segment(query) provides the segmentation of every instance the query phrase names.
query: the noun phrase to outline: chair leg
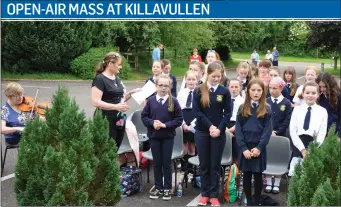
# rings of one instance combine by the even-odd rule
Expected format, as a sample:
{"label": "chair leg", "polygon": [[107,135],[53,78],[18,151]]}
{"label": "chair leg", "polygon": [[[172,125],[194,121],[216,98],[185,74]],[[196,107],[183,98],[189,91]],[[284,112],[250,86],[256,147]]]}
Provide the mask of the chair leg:
{"label": "chair leg", "polygon": [[286,189],[286,203],[288,199],[289,182],[289,179],[288,174],[285,174],[286,180],[287,178]]}
{"label": "chair leg", "polygon": [[175,177],[175,188],[174,191],[175,189],[174,195],[177,191],[177,165],[176,160],[177,159],[173,160],[174,167]]}
{"label": "chair leg", "polygon": [[2,163],[1,176],[2,177],[5,164],[6,158],[8,147],[6,147],[3,161]]}
{"label": "chair leg", "polygon": [[147,162],[147,183],[151,182],[149,180],[149,172],[150,168],[149,170],[150,166],[150,163],[148,159]]}
{"label": "chair leg", "polygon": [[186,162],[185,165],[186,165],[185,170],[185,176],[184,174],[185,178],[184,176],[186,187],[187,189],[188,185],[188,162]]}

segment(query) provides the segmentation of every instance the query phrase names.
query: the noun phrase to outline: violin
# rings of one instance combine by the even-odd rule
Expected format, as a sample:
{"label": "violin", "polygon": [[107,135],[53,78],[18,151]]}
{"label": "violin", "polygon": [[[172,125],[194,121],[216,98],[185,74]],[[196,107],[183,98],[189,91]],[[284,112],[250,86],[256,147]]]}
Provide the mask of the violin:
{"label": "violin", "polygon": [[33,112],[37,112],[40,115],[45,115],[46,113],[46,111],[49,107],[49,103],[47,102],[36,102],[36,100],[38,95],[39,89],[38,87],[35,98],[33,98],[29,96],[24,96],[22,103],[19,105],[18,106],[21,112],[31,112],[30,117],[31,119],[32,117]]}

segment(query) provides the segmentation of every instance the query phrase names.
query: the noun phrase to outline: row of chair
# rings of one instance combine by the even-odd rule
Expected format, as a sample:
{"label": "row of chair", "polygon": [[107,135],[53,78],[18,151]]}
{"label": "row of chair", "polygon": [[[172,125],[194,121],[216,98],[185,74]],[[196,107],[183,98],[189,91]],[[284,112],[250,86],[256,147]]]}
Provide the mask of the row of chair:
{"label": "row of chair", "polygon": [[[273,176],[284,176],[288,179],[288,166],[291,158],[292,150],[291,144],[289,138],[280,136],[271,136],[270,140],[267,146],[267,169],[262,174]],[[183,136],[182,127],[178,127],[176,130],[176,135],[173,148],[172,159],[174,165],[175,177],[175,182],[177,185],[177,172],[176,161],[183,158],[184,154],[183,146]],[[222,167],[221,176],[221,180],[224,181],[225,171],[225,167],[233,164],[232,151],[232,136],[229,132],[226,135],[226,142],[221,163]],[[136,128],[138,134],[147,134],[147,129],[143,124],[141,120],[141,111],[139,110],[133,113],[131,120],[134,124]],[[199,167],[199,160],[198,156],[190,157],[187,164],[191,164]],[[148,160],[153,160],[152,154],[150,150],[141,155]],[[129,143],[127,138],[125,137],[126,141],[123,141],[120,149],[130,147]],[[186,165],[185,180],[186,186],[187,188],[187,181],[188,169]],[[147,174],[147,181],[149,184],[149,165],[148,163]],[[288,185],[287,181],[286,190],[286,196],[287,198]],[[224,189],[224,182],[221,182],[221,188]],[[223,195],[221,195],[221,200],[223,200]]]}

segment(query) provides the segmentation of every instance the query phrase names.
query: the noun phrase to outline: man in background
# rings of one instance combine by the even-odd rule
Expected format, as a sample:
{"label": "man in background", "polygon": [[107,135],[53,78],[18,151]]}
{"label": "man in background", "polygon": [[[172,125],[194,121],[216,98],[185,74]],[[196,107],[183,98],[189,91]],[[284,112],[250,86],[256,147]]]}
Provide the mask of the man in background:
{"label": "man in background", "polygon": [[157,60],[161,60],[161,49],[163,49],[163,46],[160,42],[156,48],[154,48],[152,55],[152,59],[153,61]]}
{"label": "man in background", "polygon": [[273,57],[273,66],[278,66],[278,61],[279,53],[277,49],[276,48],[275,46],[273,49],[272,55]]}

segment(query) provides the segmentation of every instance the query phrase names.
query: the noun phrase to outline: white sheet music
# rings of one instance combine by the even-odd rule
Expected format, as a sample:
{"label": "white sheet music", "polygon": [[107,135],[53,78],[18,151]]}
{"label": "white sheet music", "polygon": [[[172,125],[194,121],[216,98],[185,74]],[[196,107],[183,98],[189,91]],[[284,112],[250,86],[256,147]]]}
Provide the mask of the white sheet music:
{"label": "white sheet music", "polygon": [[189,127],[189,130],[193,133],[195,133],[196,130],[195,129],[196,123],[195,125],[196,119],[194,119],[191,123]]}
{"label": "white sheet music", "polygon": [[133,99],[140,105],[142,102],[156,91],[156,87],[154,83],[149,80],[143,87],[140,91],[133,94],[132,95]]}

